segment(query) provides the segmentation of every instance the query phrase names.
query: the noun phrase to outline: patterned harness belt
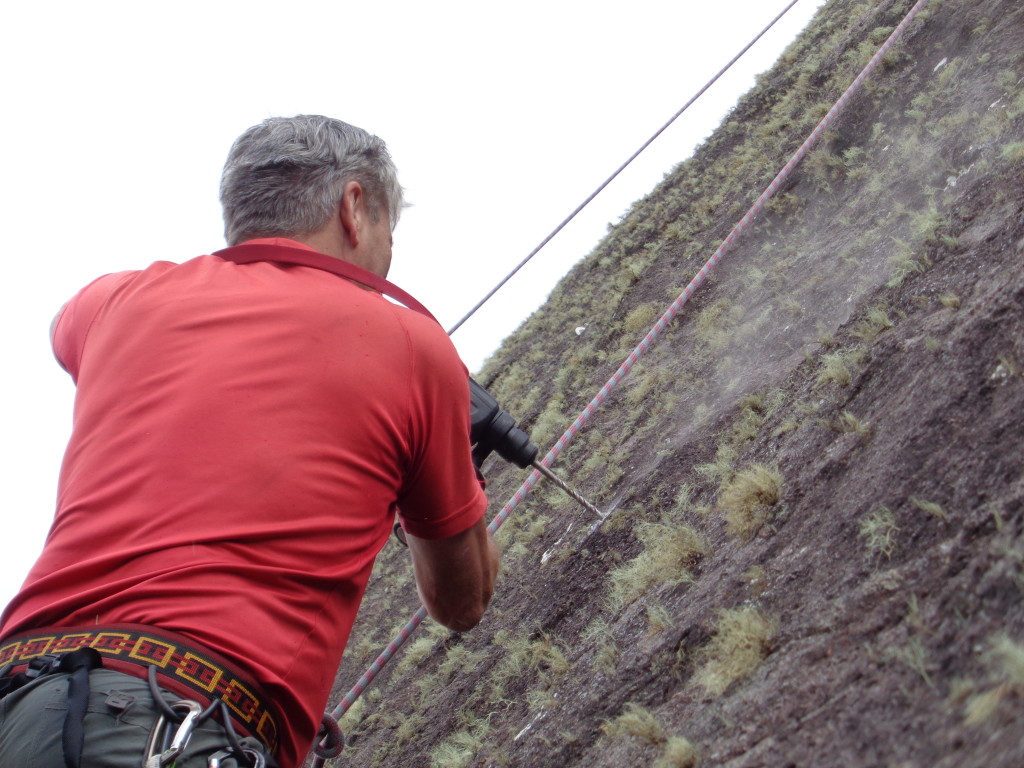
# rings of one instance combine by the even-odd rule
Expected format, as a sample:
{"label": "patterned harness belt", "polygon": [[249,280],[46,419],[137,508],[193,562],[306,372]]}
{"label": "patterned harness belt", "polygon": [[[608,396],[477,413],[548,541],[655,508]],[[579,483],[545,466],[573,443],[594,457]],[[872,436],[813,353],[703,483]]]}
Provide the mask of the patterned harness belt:
{"label": "patterned harness belt", "polygon": [[247,735],[257,738],[274,754],[278,741],[279,725],[269,698],[255,685],[239,674],[224,660],[190,640],[170,632],[137,625],[117,625],[77,628],[39,629],[29,634],[13,636],[0,641],[0,667],[15,672],[36,658],[47,655],[59,657],[83,648],[92,648],[101,655],[104,667],[145,679],[150,667],[155,667],[160,685],[177,695],[198,700],[208,705],[217,699],[223,701],[230,712],[233,723]]}

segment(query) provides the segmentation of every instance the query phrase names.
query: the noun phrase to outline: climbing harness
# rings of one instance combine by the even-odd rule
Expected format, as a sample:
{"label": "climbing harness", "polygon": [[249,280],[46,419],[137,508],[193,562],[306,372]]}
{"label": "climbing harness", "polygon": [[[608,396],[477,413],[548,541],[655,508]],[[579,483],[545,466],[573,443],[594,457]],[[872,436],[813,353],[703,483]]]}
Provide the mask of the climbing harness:
{"label": "climbing harness", "polygon": [[[261,766],[267,763],[261,748],[272,750],[276,743],[277,722],[268,697],[252,683],[239,676],[225,661],[172,633],[131,625],[34,630],[32,634],[6,638],[0,646],[0,698],[43,675],[62,673],[69,674],[68,705],[62,736],[67,768],[80,768],[84,739],[84,720],[89,698],[89,671],[102,667],[144,678],[148,682],[151,698],[159,714],[145,752],[145,768],[169,768],[184,752],[195,729],[213,716],[218,720],[228,744],[224,751],[245,766]],[[105,701],[113,710],[126,709],[134,698],[112,690]],[[239,737],[232,722],[239,722],[249,734],[248,739]],[[182,697],[173,703],[167,703],[163,689]],[[231,713],[225,698],[246,709]],[[8,674],[24,664],[25,670],[14,675]],[[214,680],[213,687],[199,679]],[[199,699],[210,702],[205,710]]]}
{"label": "climbing harness", "polygon": [[[706,280],[743,231],[747,229],[762,211],[767,203],[786,182],[796,167],[817,143],[823,133],[836,119],[865,80],[877,66],[929,0],[917,0],[894,30],[751,207],[743,216],[686,287],[557,441],[541,462],[548,467],[567,446],[590,417],[664,331],[693,294]],[[406,625],[371,665],[329,716],[336,720],[340,719],[412,633],[426,617],[426,610],[421,606]],[[497,530],[515,507],[521,503],[539,480],[540,472],[532,472],[488,526],[489,533]],[[315,744],[313,767],[322,768],[324,763]],[[457,329],[469,314],[451,330]],[[483,300],[490,297],[505,281]],[[482,302],[468,314],[476,311]]]}
{"label": "climbing harness", "polygon": [[[225,699],[238,702],[234,720],[249,735],[266,745],[272,752],[276,747],[279,730],[278,717],[268,695],[225,660],[176,633],[140,625],[118,624],[96,626],[36,629],[29,634],[11,636],[0,643],[0,664],[30,665],[36,657],[46,654],[63,657],[85,650],[101,653],[105,668],[147,678],[160,674],[160,686],[182,699],[216,702]],[[164,711],[176,723],[180,718],[174,712]],[[157,697],[157,707],[164,701]],[[157,686],[151,682],[154,692]]]}

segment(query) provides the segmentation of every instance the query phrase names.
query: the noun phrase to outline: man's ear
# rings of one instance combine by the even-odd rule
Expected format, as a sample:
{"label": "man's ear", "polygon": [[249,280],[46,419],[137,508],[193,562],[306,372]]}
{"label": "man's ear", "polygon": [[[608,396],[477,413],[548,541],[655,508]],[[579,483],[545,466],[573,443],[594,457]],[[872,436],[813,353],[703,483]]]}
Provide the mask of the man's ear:
{"label": "man's ear", "polygon": [[361,237],[361,230],[366,213],[365,196],[360,184],[355,181],[345,183],[339,209],[339,214],[343,231],[352,249],[358,247]]}

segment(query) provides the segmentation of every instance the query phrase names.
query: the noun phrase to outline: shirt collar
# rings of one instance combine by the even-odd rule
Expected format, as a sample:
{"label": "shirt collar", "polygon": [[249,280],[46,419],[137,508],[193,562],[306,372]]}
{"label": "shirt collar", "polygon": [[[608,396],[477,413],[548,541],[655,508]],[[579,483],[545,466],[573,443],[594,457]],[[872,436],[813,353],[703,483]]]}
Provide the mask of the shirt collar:
{"label": "shirt collar", "polygon": [[290,238],[282,237],[267,237],[265,238],[256,238],[244,241],[238,245],[244,244],[267,245],[284,247],[297,248],[319,253],[316,249],[306,244]]}

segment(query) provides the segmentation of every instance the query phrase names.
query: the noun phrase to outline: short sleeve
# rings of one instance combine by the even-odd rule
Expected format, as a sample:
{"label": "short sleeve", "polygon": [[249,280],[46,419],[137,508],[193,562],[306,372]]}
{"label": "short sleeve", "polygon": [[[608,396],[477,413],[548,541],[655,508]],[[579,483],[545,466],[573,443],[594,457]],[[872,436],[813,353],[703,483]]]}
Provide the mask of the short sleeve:
{"label": "short sleeve", "polygon": [[454,536],[470,528],[483,516],[488,503],[472,461],[469,428],[470,402],[468,372],[444,331],[432,322],[416,317],[412,324],[417,332],[412,334],[414,364],[412,373],[411,410],[413,445],[412,461],[398,503],[403,528],[416,537],[431,540]]}
{"label": "short sleeve", "polygon": [[116,289],[138,272],[120,272],[102,276],[85,287],[61,308],[53,323],[52,340],[53,351],[57,361],[72,377],[77,382],[85,342],[90,328],[100,310]]}

